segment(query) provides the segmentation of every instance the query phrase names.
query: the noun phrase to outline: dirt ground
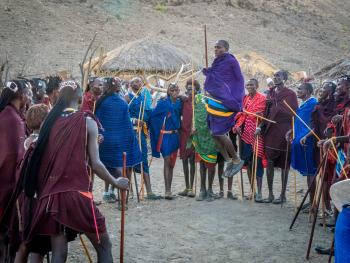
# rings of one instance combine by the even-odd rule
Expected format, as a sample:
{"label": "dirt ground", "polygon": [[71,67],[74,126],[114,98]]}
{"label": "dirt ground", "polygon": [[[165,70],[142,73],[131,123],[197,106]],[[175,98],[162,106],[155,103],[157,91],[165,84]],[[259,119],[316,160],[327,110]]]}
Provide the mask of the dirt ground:
{"label": "dirt ground", "polygon": [[[288,230],[294,213],[294,176],[290,174],[290,179],[287,196],[288,200],[286,205],[282,209],[279,205],[267,204],[257,204],[250,201],[232,201],[225,198],[211,202],[204,201],[200,202],[190,198],[178,197],[172,201],[144,201],[138,204],[136,197],[129,200],[129,209],[126,213],[125,238],[125,262],[196,262],[200,263],[207,262],[277,262],[306,262],[305,257],[310,228],[307,214],[301,214],[298,219],[292,232]],[[119,258],[120,226],[120,213],[117,209],[117,204],[108,204],[102,203],[99,208],[106,218],[107,226],[113,245],[113,258],[117,263]],[[163,195],[162,160],[154,160],[151,168],[153,187],[155,193]],[[75,241],[70,244],[69,262],[87,262],[79,241]],[[177,162],[174,175],[173,188],[174,194],[184,189],[184,182],[181,163]],[[330,233],[319,226],[316,227],[314,244],[327,246],[330,242]],[[297,175],[297,200],[299,204],[306,189],[306,179]],[[95,185],[95,195],[97,200],[101,200],[102,188],[102,183],[98,178]],[[328,258],[317,255],[312,251],[310,262],[327,262]],[[275,195],[278,195],[280,187],[279,173],[276,174]],[[244,172],[245,193],[248,194],[248,180]],[[234,178],[234,189],[238,194],[238,180]],[[215,190],[218,191],[218,182],[217,177],[214,182]],[[267,195],[266,182],[264,177],[264,196]],[[94,251],[90,245],[90,251]]]}

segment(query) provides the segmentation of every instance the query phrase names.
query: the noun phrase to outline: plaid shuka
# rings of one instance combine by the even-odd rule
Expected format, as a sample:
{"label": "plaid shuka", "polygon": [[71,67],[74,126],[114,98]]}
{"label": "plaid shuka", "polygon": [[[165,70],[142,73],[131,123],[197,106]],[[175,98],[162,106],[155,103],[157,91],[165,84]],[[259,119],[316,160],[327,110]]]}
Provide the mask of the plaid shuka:
{"label": "plaid shuka", "polygon": [[205,107],[205,103],[201,94],[197,94],[195,98],[194,117],[196,133],[193,136],[192,141],[196,151],[199,155],[203,161],[210,163],[216,163],[217,157],[217,150],[216,145],[210,133],[210,131],[207,125],[207,112]]}

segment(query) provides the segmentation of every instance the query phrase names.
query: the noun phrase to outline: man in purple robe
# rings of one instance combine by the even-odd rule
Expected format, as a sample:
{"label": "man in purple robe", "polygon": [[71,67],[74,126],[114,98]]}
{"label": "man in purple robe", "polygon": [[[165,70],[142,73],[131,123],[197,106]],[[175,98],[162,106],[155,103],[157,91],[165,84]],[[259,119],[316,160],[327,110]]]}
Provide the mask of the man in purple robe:
{"label": "man in purple robe", "polygon": [[[298,103],[296,93],[292,90],[286,87],[285,83],[288,78],[287,72],[281,70],[275,73],[273,78],[274,88],[269,90],[266,100],[266,110],[265,114],[268,119],[277,122],[273,123],[264,121],[262,123],[257,129],[255,134],[257,135],[262,133],[264,137],[266,158],[268,159],[267,174],[267,181],[269,190],[269,194],[268,198],[264,199],[264,203],[269,203],[280,204],[286,202],[286,188],[288,180],[288,175],[290,164],[290,147],[289,143],[286,139],[287,132],[292,129],[293,112],[286,106],[285,102],[295,111],[298,109]],[[275,200],[273,193],[274,168],[281,168],[281,180],[282,184],[280,197]]]}
{"label": "man in purple robe", "polygon": [[210,131],[221,152],[227,163],[226,169],[223,176],[230,177],[235,175],[242,167],[244,163],[240,158],[237,153],[232,142],[228,136],[229,132],[235,124],[234,120],[236,113],[242,111],[242,103],[244,95],[244,79],[238,62],[234,56],[229,53],[229,43],[224,40],[218,40],[215,45],[215,59],[211,67],[203,70],[203,72],[206,77],[204,85],[205,92],[211,97],[206,100],[206,107],[208,114],[207,120]]}

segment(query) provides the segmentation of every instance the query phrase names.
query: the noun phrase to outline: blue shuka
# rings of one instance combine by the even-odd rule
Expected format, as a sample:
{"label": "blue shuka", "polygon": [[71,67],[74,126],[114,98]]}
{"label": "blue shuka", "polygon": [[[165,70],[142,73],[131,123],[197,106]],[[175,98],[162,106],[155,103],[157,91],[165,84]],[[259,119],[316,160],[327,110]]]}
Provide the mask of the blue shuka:
{"label": "blue shuka", "polygon": [[[300,140],[307,134],[311,131],[297,118],[295,116],[294,121],[294,131],[295,137],[292,143],[291,154],[291,166],[300,173],[305,176],[314,175],[317,169],[316,163],[314,159],[314,155],[315,139],[313,135],[308,137],[304,146],[300,145]],[[306,124],[310,127],[312,118],[312,113],[317,103],[316,99],[312,97],[306,101],[297,109],[297,113]]]}
{"label": "blue shuka", "polygon": [[[179,149],[180,143],[180,137],[178,131],[179,130],[181,123],[182,102],[178,98],[175,103],[172,102],[169,96],[163,99],[159,100],[156,106],[152,112],[150,117],[149,124],[151,142],[152,150],[152,156],[158,158],[160,157],[160,153],[162,154],[163,158],[168,156]],[[165,119],[165,131],[177,131],[169,134],[165,133],[163,137],[160,149],[160,152],[157,151],[157,147],[163,124]]]}
{"label": "blue shuka", "polygon": [[[141,102],[142,104],[146,103],[145,108],[143,116],[143,119],[140,115],[140,118],[143,122],[147,123],[149,119],[151,111],[151,109],[147,101],[147,96],[143,95],[143,93],[137,97],[134,98],[134,94],[130,93],[128,95],[130,99],[131,100],[132,100],[131,104],[129,105],[129,109],[130,117],[133,119],[138,119],[140,114]],[[142,153],[143,171],[148,174],[149,174],[148,156],[147,137],[147,136],[143,127],[141,130],[141,143]],[[141,172],[141,168],[139,164],[135,168],[137,172]],[[141,114],[142,116],[142,109],[141,110]],[[135,135],[138,136],[138,134]],[[143,108],[144,106],[141,107]]]}
{"label": "blue shuka", "polygon": [[124,99],[115,93],[103,100],[99,107],[96,110],[96,115],[100,122],[103,128],[102,134],[104,137],[104,141],[100,144],[99,149],[100,159],[106,167],[112,168],[123,167],[123,152],[126,152],[126,163],[127,167],[131,167],[141,162],[141,154],[135,132],[134,132],[129,113],[128,105]]}

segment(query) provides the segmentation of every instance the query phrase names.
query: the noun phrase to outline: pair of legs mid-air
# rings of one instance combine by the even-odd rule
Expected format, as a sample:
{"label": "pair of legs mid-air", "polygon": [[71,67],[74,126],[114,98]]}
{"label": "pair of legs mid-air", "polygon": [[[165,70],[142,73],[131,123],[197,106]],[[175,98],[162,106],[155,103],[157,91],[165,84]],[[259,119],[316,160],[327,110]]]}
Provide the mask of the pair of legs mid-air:
{"label": "pair of legs mid-air", "polygon": [[231,138],[227,135],[213,135],[213,138],[217,145],[220,152],[224,158],[227,163],[226,169],[225,170],[223,176],[228,177],[232,177],[240,171],[244,164],[244,162],[238,155],[233,142]]}

